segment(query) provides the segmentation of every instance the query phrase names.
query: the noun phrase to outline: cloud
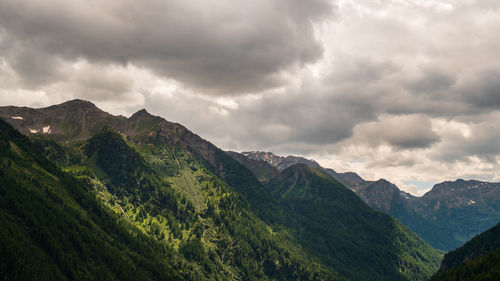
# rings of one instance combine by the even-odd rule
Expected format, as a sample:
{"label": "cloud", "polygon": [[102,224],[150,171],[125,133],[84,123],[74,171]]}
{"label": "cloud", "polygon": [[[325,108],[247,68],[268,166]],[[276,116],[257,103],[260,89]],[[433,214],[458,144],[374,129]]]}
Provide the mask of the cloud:
{"label": "cloud", "polygon": [[105,1],[61,0],[44,1],[20,0],[5,0],[0,3],[0,25],[10,40],[16,43],[4,50],[4,55],[15,70],[25,79],[34,84],[47,83],[52,78],[48,74],[57,73],[59,60],[73,61],[84,59],[94,63],[132,64],[153,70],[158,75],[175,79],[206,94],[222,94],[231,95],[257,91],[280,86],[285,82],[285,73],[294,71],[296,67],[313,62],[322,56],[322,46],[314,37],[313,22],[331,14],[332,9],[327,0],[309,0],[306,6],[302,1],[277,0],[271,1],[261,0],[233,2],[228,0],[209,2],[189,0],[158,0],[136,1],[109,0]]}
{"label": "cloud", "polygon": [[496,109],[500,108],[500,69],[496,68],[492,69],[487,69],[480,72],[475,75],[469,83],[464,86],[461,90],[462,98],[472,105],[479,107],[483,110],[493,109],[492,108]]}
{"label": "cloud", "polygon": [[354,138],[361,142],[376,145],[387,144],[400,149],[427,148],[440,140],[439,136],[432,130],[432,126],[430,120],[426,117],[419,115],[389,116],[384,115],[379,117],[379,120],[370,122],[362,123],[356,126]]}
{"label": "cloud", "polygon": [[422,71],[417,79],[409,82],[406,86],[409,90],[418,94],[434,94],[439,91],[445,91],[450,89],[456,82],[456,78],[450,73],[446,73],[442,70],[430,67],[425,67]]}
{"label": "cloud", "polygon": [[270,150],[284,154],[297,154],[320,159],[324,165],[339,171],[354,171],[369,179],[385,178],[397,183],[408,181],[431,182],[471,177],[500,180],[500,153],[499,149],[500,87],[500,36],[493,32],[500,27],[500,4],[496,1],[459,0],[455,1],[387,1],[267,0],[245,1],[147,0],[64,1],[0,0],[0,99],[2,104],[44,106],[74,98],[88,99],[114,114],[130,115],[141,108],[186,126],[224,149],[241,150]]}

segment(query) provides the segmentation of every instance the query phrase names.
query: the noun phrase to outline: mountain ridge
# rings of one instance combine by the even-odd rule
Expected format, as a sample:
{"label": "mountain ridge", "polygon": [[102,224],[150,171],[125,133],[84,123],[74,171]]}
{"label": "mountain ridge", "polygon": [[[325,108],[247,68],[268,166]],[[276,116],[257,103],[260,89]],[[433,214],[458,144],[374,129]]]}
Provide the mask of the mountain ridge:
{"label": "mountain ridge", "polygon": [[[174,251],[186,259],[176,268],[186,266],[183,277],[188,279],[190,273],[207,278],[218,275],[214,272],[224,272],[244,279],[309,280],[365,280],[374,269],[379,279],[397,280],[424,279],[430,275],[439,258],[439,254],[423,241],[418,239],[396,245],[381,252],[408,262],[403,266],[395,262],[379,270],[373,265],[382,263],[371,244],[382,247],[381,241],[370,241],[366,236],[360,236],[343,247],[337,247],[335,254],[315,251],[322,248],[313,238],[315,229],[321,230],[327,242],[335,232],[335,228],[317,228],[306,219],[299,209],[293,209],[291,205],[278,202],[250,171],[229,155],[181,125],[141,111],[128,118],[106,114],[91,116],[96,122],[90,126],[83,122],[72,122],[74,117],[67,112],[54,117],[57,106],[52,111],[42,110],[34,113],[42,117],[42,122],[51,121],[50,126],[55,130],[50,134],[26,133],[48,157],[58,159],[64,169],[88,184],[105,206],[131,221],[133,225],[160,242],[179,250]],[[367,214],[375,214],[350,191],[336,182],[327,181],[360,205]],[[365,261],[367,266],[354,269],[352,265],[342,263],[336,256],[349,255]],[[382,228],[398,237],[414,237],[410,231],[400,225],[392,229],[389,225]],[[375,230],[377,221],[391,222],[390,217],[379,213],[366,228]],[[0,116],[7,117],[23,113],[0,108]],[[342,225],[344,228],[363,227],[355,219]],[[421,252],[417,260],[406,258],[413,251]],[[57,155],[60,150],[56,145],[61,145],[66,158]],[[144,164],[127,167],[127,162],[134,163],[138,161]],[[160,205],[172,206],[163,213]],[[367,247],[348,248],[358,243]],[[21,127],[28,124],[16,121],[16,126]],[[133,160],[136,154],[144,160]],[[74,126],[64,127],[65,122],[69,122]],[[107,133],[103,128],[109,128],[112,133]],[[400,267],[406,271],[399,273]],[[340,200],[332,198],[334,203]],[[45,139],[57,141],[53,143]]]}
{"label": "mountain ridge", "polygon": [[[285,157],[277,155],[271,152],[257,151],[248,151],[246,152],[241,152],[240,154],[252,160],[257,161],[262,161],[266,162],[273,167],[275,167],[278,171],[282,171],[291,166],[298,163],[306,164],[310,167],[322,169],[333,177],[338,181],[348,187],[354,187],[365,181],[360,176],[353,172],[342,173],[338,173],[334,170],[330,168],[324,168],[318,163],[314,160],[302,157],[290,155]],[[236,152],[232,152],[234,157]]]}
{"label": "mountain ridge", "polygon": [[[491,227],[500,220],[500,183],[491,183],[474,180],[467,181],[460,179],[438,183],[432,189],[422,196],[418,197],[401,190],[395,185],[384,179],[380,179],[376,181],[366,181],[354,173],[337,173],[332,169],[320,167],[321,169],[329,174],[339,182],[352,190],[362,198],[364,202],[373,208],[388,214],[398,219],[408,226],[437,248],[445,250],[450,250],[460,246],[475,235]],[[288,157],[281,157],[269,152],[245,152],[238,155],[234,153],[230,154],[241,163],[248,166],[251,171],[258,162],[248,163],[243,159],[247,154],[255,161],[261,161],[276,167],[289,166],[299,161],[284,161]],[[292,156],[287,159],[300,159],[300,162],[315,168],[319,167],[317,162],[300,157]],[[350,177],[349,183],[345,180]],[[270,181],[272,177],[265,180]],[[276,175],[270,172],[269,175]]]}

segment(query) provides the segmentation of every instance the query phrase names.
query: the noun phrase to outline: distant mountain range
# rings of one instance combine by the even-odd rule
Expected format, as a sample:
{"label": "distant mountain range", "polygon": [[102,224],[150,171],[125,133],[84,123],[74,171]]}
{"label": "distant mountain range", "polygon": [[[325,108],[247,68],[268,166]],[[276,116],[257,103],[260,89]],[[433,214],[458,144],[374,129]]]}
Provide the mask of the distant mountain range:
{"label": "distant mountain range", "polygon": [[[332,176],[339,182],[348,187],[354,187],[365,182],[360,176],[353,172],[341,173],[336,173],[333,169],[321,167],[317,162],[313,160],[295,156],[290,156],[284,157],[276,155],[270,152],[255,151],[245,152],[241,152],[241,153],[229,151],[230,155],[253,171],[255,170],[257,166],[261,166],[259,169],[258,178],[263,181],[267,181],[271,177],[291,166],[297,164],[304,164],[310,167],[321,169]],[[263,162],[267,163],[270,166],[264,166]],[[252,160],[249,163],[247,159]]]}
{"label": "distant mountain range", "polygon": [[[310,167],[321,169],[358,194],[365,203],[374,208],[397,218],[435,247],[444,250],[449,250],[459,247],[474,236],[490,228],[500,221],[500,183],[491,183],[472,180],[467,181],[459,180],[437,184],[422,197],[417,197],[401,190],[395,185],[383,179],[376,181],[366,181],[354,173],[338,173],[331,169],[321,167],[317,162],[301,157],[292,156],[282,157],[269,152],[260,152],[229,152],[231,156],[250,169],[263,182],[267,182],[280,171],[298,163],[302,163]],[[260,167],[258,174],[255,167]]]}
{"label": "distant mountain range", "polygon": [[247,158],[238,159],[252,168],[248,169],[223,151],[182,126],[140,110],[129,118],[107,114],[88,101],[74,100],[62,104],[38,109],[22,107],[0,107],[0,136],[0,276],[7,280],[85,280],[94,279],[117,280],[427,280],[438,268],[442,255],[400,222],[367,206],[361,199],[319,167],[310,167],[291,157],[280,168]]}

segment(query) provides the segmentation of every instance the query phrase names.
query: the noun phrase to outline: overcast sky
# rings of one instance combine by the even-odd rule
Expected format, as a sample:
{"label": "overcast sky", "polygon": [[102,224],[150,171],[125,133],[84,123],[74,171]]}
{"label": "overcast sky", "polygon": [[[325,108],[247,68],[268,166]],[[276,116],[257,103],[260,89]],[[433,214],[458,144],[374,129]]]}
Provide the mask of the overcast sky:
{"label": "overcast sky", "polygon": [[179,122],[221,148],[240,151],[259,150],[306,156],[340,172],[355,171],[368,180],[384,178],[415,194],[420,194],[434,183],[458,178],[500,181],[500,0],[338,0],[207,0],[0,0],[0,105],[46,106],[75,98],[89,100],[108,112],[129,116],[141,108],[172,121]]}

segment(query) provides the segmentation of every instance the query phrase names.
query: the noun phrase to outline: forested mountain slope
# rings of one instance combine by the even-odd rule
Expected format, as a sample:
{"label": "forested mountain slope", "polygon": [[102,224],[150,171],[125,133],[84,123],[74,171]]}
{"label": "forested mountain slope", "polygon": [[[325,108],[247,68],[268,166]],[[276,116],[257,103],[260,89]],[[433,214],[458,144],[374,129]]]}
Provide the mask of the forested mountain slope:
{"label": "forested mountain slope", "polygon": [[[301,240],[311,250],[321,256],[326,263],[336,268],[342,273],[351,276],[358,280],[402,280],[406,278],[410,280],[420,279],[419,275],[430,275],[437,269],[433,266],[426,266],[440,261],[440,257],[435,250],[407,228],[396,220],[387,215],[373,210],[351,191],[339,183],[324,171],[301,164],[296,164],[281,172],[279,176],[271,180],[267,185],[276,200],[298,215],[299,224],[290,226],[300,229]],[[366,268],[372,268],[367,272]],[[308,226],[302,229],[304,225]]]}
{"label": "forested mountain slope", "polygon": [[364,202],[374,209],[379,210],[394,217],[402,222],[436,248],[444,250],[452,250],[462,245],[475,235],[490,228],[500,221],[500,183],[483,182],[474,180],[463,180],[449,181],[437,184],[427,193],[421,197],[417,197],[401,190],[395,185],[384,179],[373,181],[366,181],[354,173],[338,173],[331,169],[321,167],[317,162],[300,157],[292,156],[282,157],[269,152],[230,152],[231,156],[247,167],[265,184],[277,174],[273,170],[285,168],[297,163],[302,163],[312,168],[319,168],[359,195]]}
{"label": "forested mountain slope", "polygon": [[0,274],[3,280],[83,280],[96,279],[119,280],[178,280],[179,276],[170,265],[174,257],[172,252],[161,244],[151,239],[100,203],[85,185],[61,170],[36,151],[32,143],[0,118]]}
{"label": "forested mountain slope", "polygon": [[463,246],[445,255],[439,272],[430,281],[460,280],[462,281],[477,280],[500,280],[500,223],[489,230],[473,238]]}
{"label": "forested mountain slope", "polygon": [[[182,126],[151,115],[142,110],[127,118],[104,113],[88,102],[77,100],[43,109],[0,108],[0,115],[34,140],[33,148],[42,153],[87,186],[102,204],[147,237],[172,252],[172,262],[167,264],[184,279],[199,280],[426,280],[439,263],[439,253],[388,216],[371,210],[350,191],[334,182],[327,181],[327,185],[333,184],[341,197],[330,197],[327,205],[324,200],[305,201],[318,216],[311,217],[311,212],[296,207],[286,198],[271,194],[272,188],[264,187],[250,171],[227,154]],[[344,215],[341,222],[333,219],[337,211]],[[347,198],[353,207],[342,203]],[[36,121],[29,121],[30,116],[36,116]],[[74,123],[73,116],[82,117]],[[294,173],[282,175],[294,177]],[[23,117],[13,119],[9,116]]]}

